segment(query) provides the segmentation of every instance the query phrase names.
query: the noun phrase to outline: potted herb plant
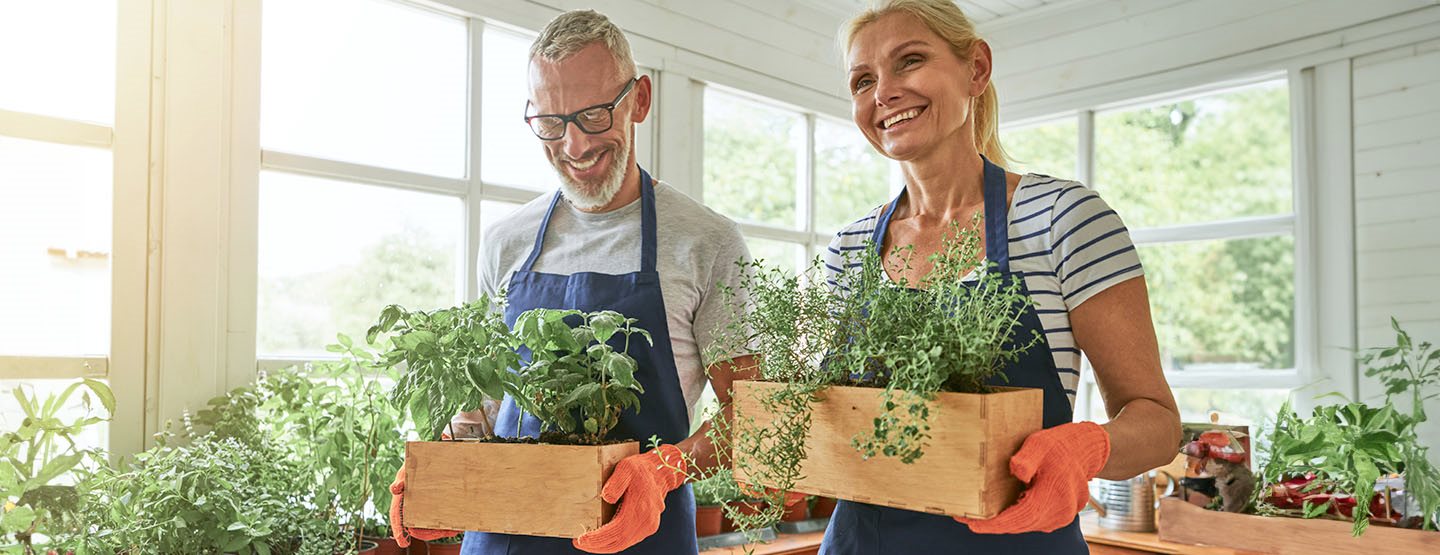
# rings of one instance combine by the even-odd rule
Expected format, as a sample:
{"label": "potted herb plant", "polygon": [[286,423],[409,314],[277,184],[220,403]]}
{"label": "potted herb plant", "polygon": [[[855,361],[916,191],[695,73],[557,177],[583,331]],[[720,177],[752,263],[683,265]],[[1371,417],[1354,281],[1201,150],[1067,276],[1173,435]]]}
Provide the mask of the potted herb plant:
{"label": "potted herb plant", "polygon": [[696,504],[696,520],[697,536],[704,537],[718,534],[723,531],[724,513],[724,506],[743,497],[738,486],[734,482],[733,474],[727,468],[704,479],[694,482],[692,486]]}
{"label": "potted herb plant", "polygon": [[[600,489],[618,461],[639,451],[638,441],[616,442],[606,439],[624,409],[638,407],[641,384],[635,379],[636,363],[627,353],[630,340],[650,340],[649,333],[634,326],[635,321],[612,311],[587,313],[571,310],[536,309],[520,314],[512,330],[491,307],[487,298],[463,306],[429,312],[387,307],[367,338],[372,342],[384,334],[392,347],[381,354],[382,363],[402,370],[392,398],[415,423],[421,440],[406,443],[404,508],[407,526],[437,529],[473,530],[541,536],[575,537],[604,523],[614,509],[601,499]],[[490,437],[474,441],[439,441],[452,415],[476,409],[485,400],[509,395],[523,411],[539,419],[544,431],[538,439]],[[455,505],[455,498],[528,499],[524,504],[480,503]]]}
{"label": "potted herb plant", "polygon": [[[1356,401],[1316,407],[1307,419],[1296,414],[1287,401],[1279,411],[1263,451],[1265,460],[1257,477],[1260,481],[1248,509],[1253,515],[1208,511],[1172,497],[1161,501],[1160,538],[1181,543],[1203,543],[1249,549],[1315,553],[1370,551],[1379,552],[1432,552],[1440,548],[1440,534],[1434,533],[1440,521],[1440,475],[1418,436],[1419,425],[1426,420],[1425,402],[1438,396],[1433,387],[1440,383],[1440,353],[1427,342],[1416,342],[1392,319],[1396,345],[1370,351],[1360,359],[1367,365],[1366,376],[1377,378],[1385,388],[1384,404],[1378,408]],[[1393,400],[1408,397],[1412,407],[1408,414],[1396,409]],[[1220,526],[1228,531],[1224,536],[1204,533]]]}
{"label": "potted herb plant", "polygon": [[[108,419],[114,410],[114,397],[107,385],[96,380],[86,378],[71,384],[57,395],[49,395],[43,400],[23,386],[14,389],[14,396],[24,417],[17,426],[0,432],[0,542],[12,539],[18,544],[20,552],[29,555],[57,535],[78,525],[74,516],[78,499],[77,485],[85,481],[94,468],[105,464],[104,454],[100,450],[82,448],[77,441],[79,435],[89,428]],[[63,418],[71,399],[79,391],[84,414],[73,418]],[[104,416],[91,415],[92,394],[104,407]]]}
{"label": "potted herb plant", "polygon": [[[737,480],[770,488],[766,514],[748,524],[764,527],[783,515],[778,492],[795,491],[952,516],[991,517],[1017,498],[1021,485],[1008,471],[1008,460],[1029,434],[1041,428],[1043,392],[993,386],[1004,378],[999,369],[1037,341],[1038,337],[1014,337],[1021,308],[1028,301],[1018,281],[992,270],[981,257],[982,241],[974,230],[954,225],[932,261],[935,268],[918,284],[887,279],[885,263],[872,247],[851,255],[860,270],[828,285],[818,259],[802,276],[753,264],[735,297],[734,324],[721,331],[723,349],[747,344],[759,352],[759,381],[736,381],[733,394],[735,414],[730,441]],[[903,275],[914,249],[898,248],[890,259],[896,275]]]}

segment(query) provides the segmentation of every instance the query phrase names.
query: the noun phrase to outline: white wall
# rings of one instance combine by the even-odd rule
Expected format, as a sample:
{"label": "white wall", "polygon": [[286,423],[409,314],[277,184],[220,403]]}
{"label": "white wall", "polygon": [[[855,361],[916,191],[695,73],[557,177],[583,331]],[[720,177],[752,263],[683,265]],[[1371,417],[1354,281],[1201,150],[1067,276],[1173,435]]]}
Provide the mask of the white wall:
{"label": "white wall", "polygon": [[[1394,344],[1389,319],[1395,316],[1413,337],[1440,344],[1440,40],[1432,40],[1356,58],[1353,63],[1355,207],[1357,257],[1358,329],[1360,346],[1377,346]],[[1434,447],[1440,442],[1440,409],[1432,405],[1426,436]],[[1373,380],[1362,380],[1361,395],[1368,400],[1384,394]]]}

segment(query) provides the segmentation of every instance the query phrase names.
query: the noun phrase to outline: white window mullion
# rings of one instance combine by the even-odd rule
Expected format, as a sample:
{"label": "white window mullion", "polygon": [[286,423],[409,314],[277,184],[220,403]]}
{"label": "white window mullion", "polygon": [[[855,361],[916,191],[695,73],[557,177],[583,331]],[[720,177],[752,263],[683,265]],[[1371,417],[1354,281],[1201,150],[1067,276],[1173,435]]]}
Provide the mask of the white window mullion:
{"label": "white window mullion", "polygon": [[109,371],[109,361],[107,356],[80,356],[76,357],[54,356],[0,356],[0,380],[62,379],[93,378],[107,378]]}
{"label": "white window mullion", "polygon": [[1132,241],[1138,246],[1180,242],[1236,239],[1265,237],[1294,234],[1295,230],[1295,217],[1292,213],[1283,215],[1258,217],[1212,222],[1130,230]]}
{"label": "white window mullion", "polygon": [[389,187],[407,190],[445,194],[462,197],[468,194],[470,185],[468,180],[443,177],[326,159],[269,150],[264,150],[261,157],[262,168]]}
{"label": "white window mullion", "polygon": [[1078,120],[1077,129],[1077,139],[1076,178],[1079,182],[1099,191],[1099,189],[1094,181],[1095,127],[1095,112],[1091,110],[1082,110],[1077,115]]}
{"label": "white window mullion", "polygon": [[0,109],[0,135],[46,142],[82,146],[109,148],[112,143],[112,131],[110,127],[59,118]]}
{"label": "white window mullion", "polygon": [[482,124],[483,34],[486,28],[481,20],[471,18],[467,20],[469,41],[468,110],[469,122],[467,133],[468,156],[467,161],[467,191],[465,198],[466,238],[464,245],[464,267],[459,271],[463,279],[464,299],[468,301],[479,298],[478,263],[482,228],[484,224],[481,220],[481,204],[485,191],[481,177],[482,155]]}

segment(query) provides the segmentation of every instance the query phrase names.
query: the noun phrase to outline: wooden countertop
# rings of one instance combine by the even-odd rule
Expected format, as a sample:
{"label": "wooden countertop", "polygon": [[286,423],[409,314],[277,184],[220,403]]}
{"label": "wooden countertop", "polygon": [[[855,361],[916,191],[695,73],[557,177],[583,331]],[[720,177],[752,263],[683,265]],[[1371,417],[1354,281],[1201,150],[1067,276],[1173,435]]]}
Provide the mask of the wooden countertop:
{"label": "wooden countertop", "polygon": [[[1092,511],[1081,515],[1081,527],[1088,543],[1092,544],[1092,553],[1194,555],[1260,555],[1259,552],[1178,544],[1160,541],[1156,533],[1142,533],[1111,530],[1099,526],[1097,517]],[[755,555],[808,555],[817,553],[824,531],[803,534],[781,534],[773,542],[753,545]],[[745,553],[745,545],[707,550],[701,552],[706,555],[740,555]]]}
{"label": "wooden countertop", "polygon": [[[1092,510],[1081,514],[1081,526],[1087,542],[1093,545],[1111,546],[1124,549],[1108,551],[1112,553],[1150,553],[1184,555],[1260,555],[1259,552],[1222,548],[1187,545],[1160,541],[1154,532],[1147,533],[1129,532],[1107,529],[1099,526],[1097,516]],[[1106,553],[1097,549],[1096,553]]]}

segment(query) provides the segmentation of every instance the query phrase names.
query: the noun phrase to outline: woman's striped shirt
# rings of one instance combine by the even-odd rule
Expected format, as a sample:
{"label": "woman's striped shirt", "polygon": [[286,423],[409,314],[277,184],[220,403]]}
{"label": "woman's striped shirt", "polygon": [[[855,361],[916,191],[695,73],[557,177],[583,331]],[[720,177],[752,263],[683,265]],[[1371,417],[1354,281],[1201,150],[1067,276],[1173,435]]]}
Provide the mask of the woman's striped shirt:
{"label": "woman's striped shirt", "polygon": [[[1035,174],[1024,175],[1014,194],[1009,211],[1009,248],[1011,271],[1022,273],[1038,314],[1062,384],[1073,407],[1080,374],[1081,351],[1076,347],[1070,324],[1069,311],[1106,288],[1144,274],[1138,255],[1122,220],[1096,192],[1079,183]],[[846,254],[861,250],[871,237],[883,209],[883,204],[837,233],[824,256],[828,280],[835,286],[839,272],[858,271],[859,262],[852,255],[847,262]]]}

